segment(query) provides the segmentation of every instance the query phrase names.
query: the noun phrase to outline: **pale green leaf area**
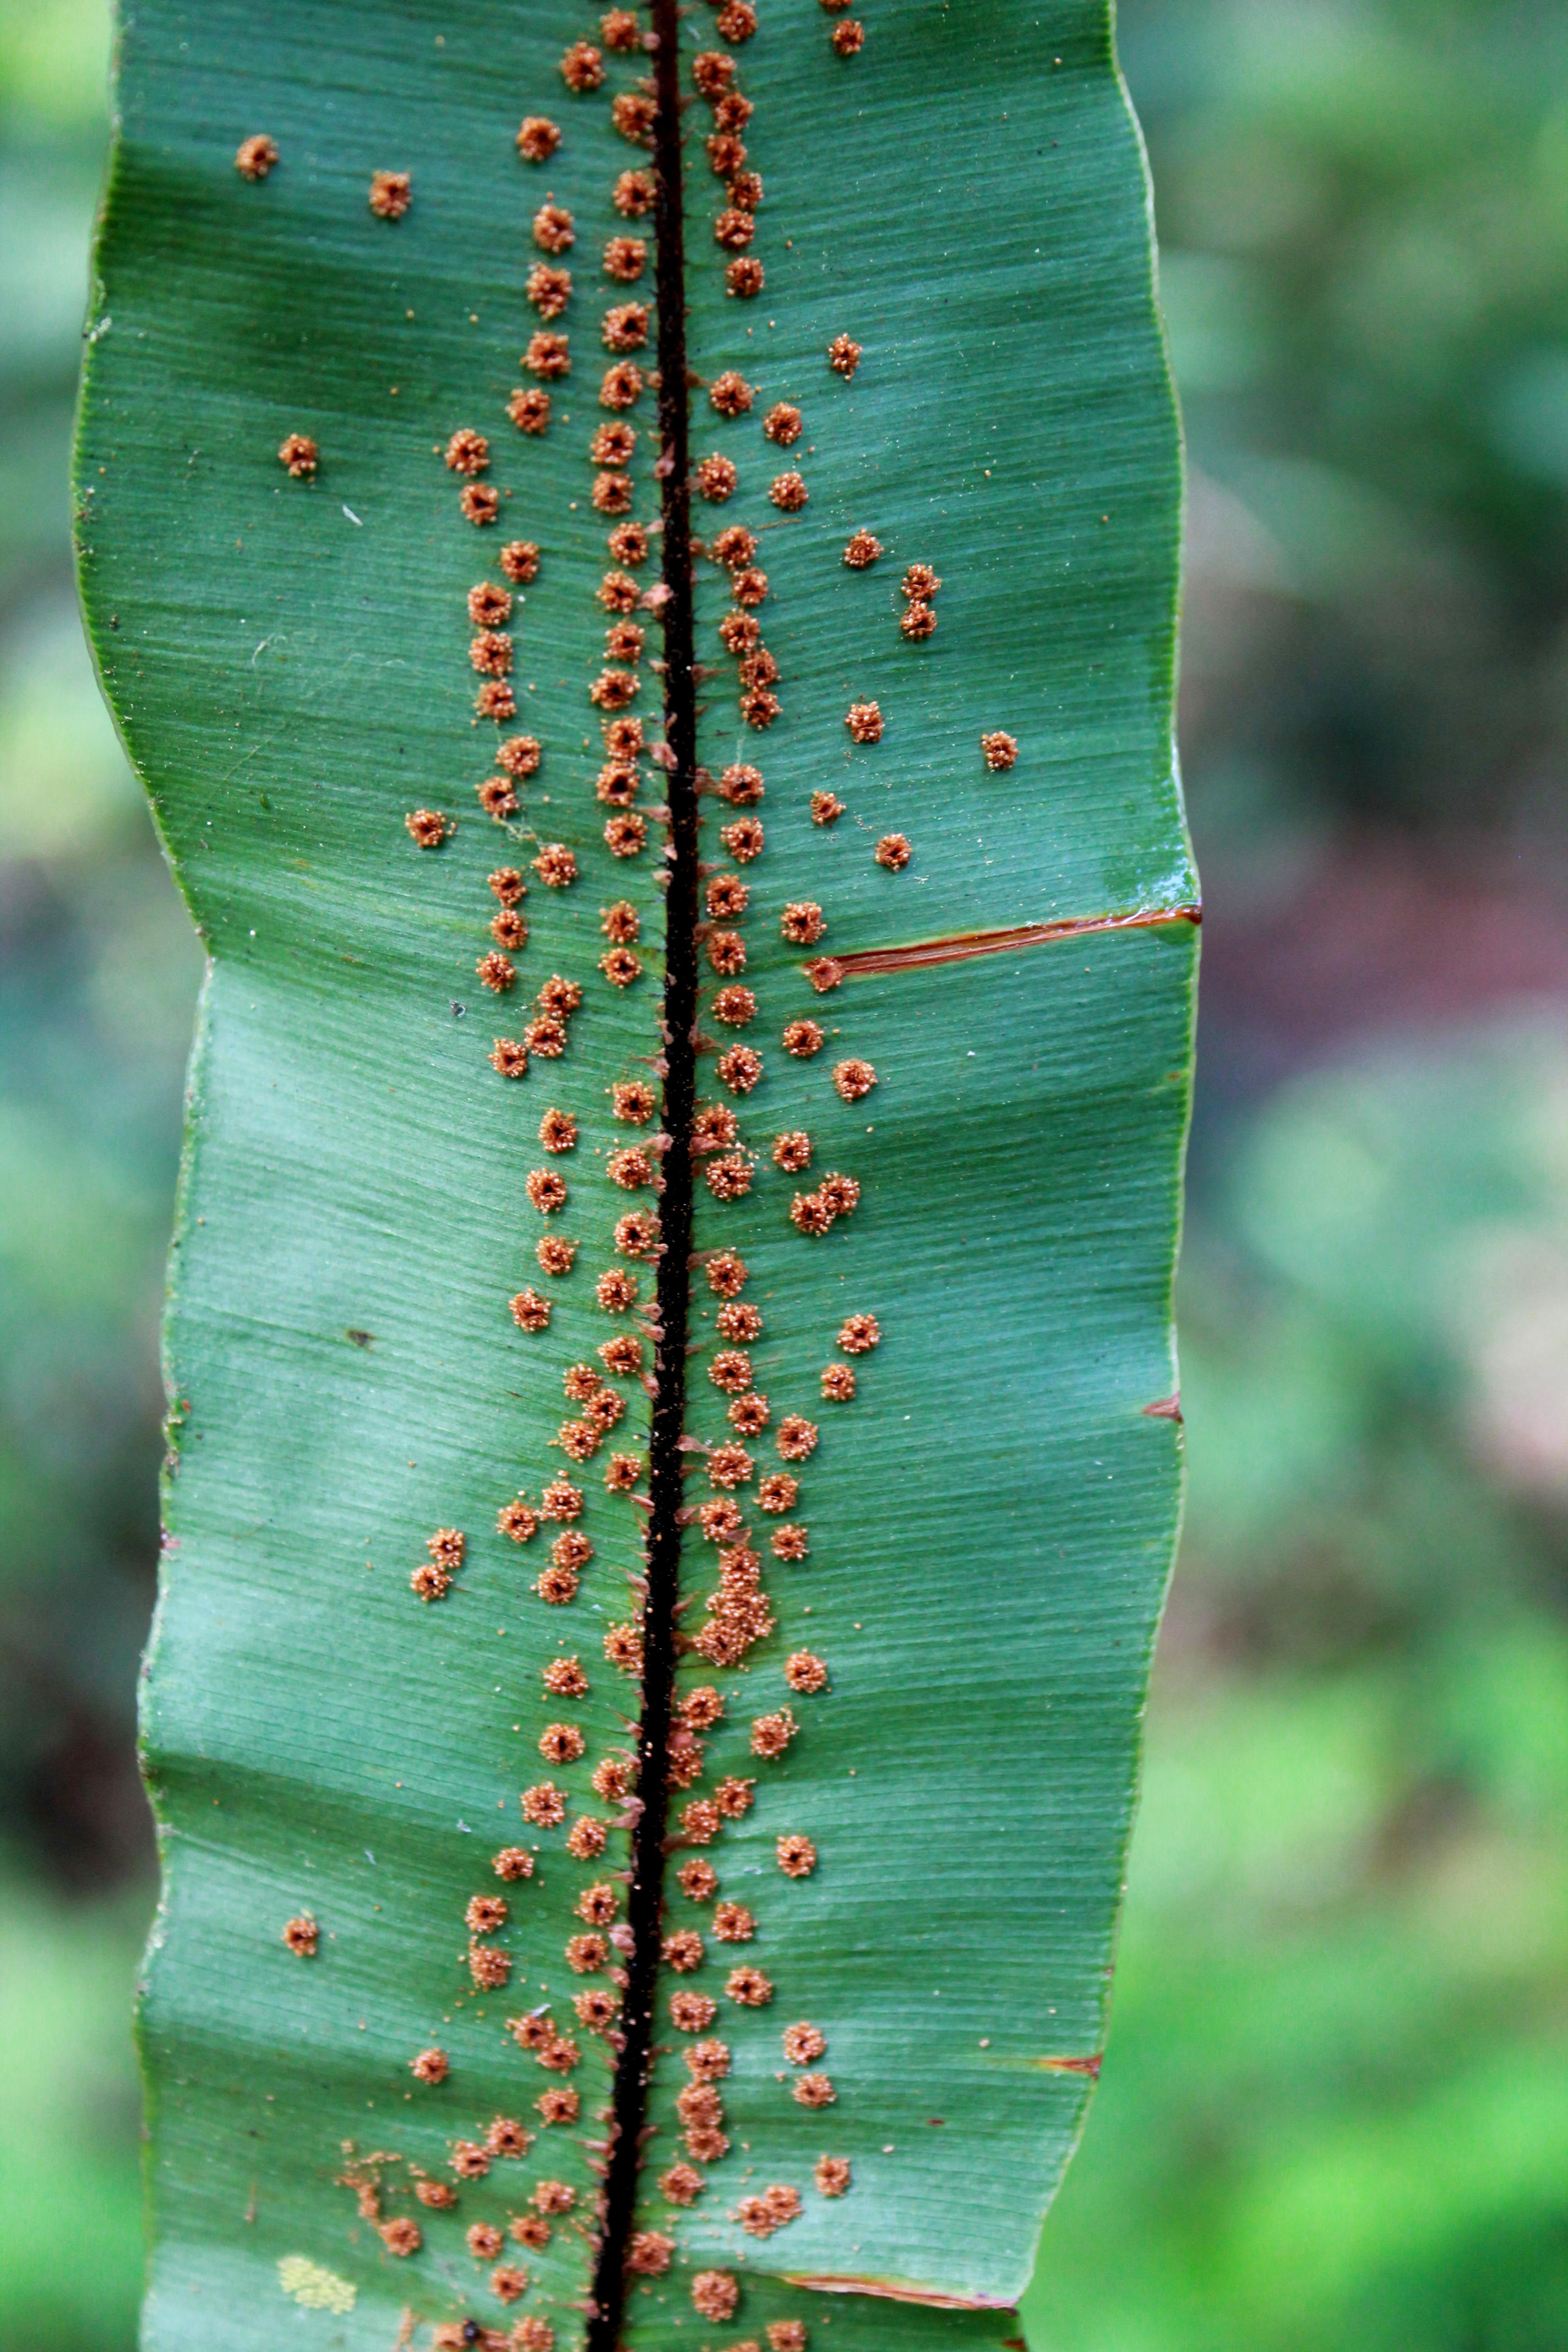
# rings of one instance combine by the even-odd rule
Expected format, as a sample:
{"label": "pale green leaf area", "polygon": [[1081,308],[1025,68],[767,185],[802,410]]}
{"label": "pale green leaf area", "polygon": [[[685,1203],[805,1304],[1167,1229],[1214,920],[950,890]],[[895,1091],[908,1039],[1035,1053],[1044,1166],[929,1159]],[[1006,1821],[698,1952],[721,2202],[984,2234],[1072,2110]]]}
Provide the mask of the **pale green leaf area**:
{"label": "pale green leaf area", "polygon": [[[583,2340],[610,2044],[574,2024],[570,1966],[593,1881],[618,1907],[633,1819],[590,1776],[637,1741],[637,1685],[607,1662],[605,1633],[637,1606],[644,1508],[594,1465],[580,1587],[552,1608],[533,1590],[552,1529],[520,1550],[497,1509],[563,1469],[562,1373],[616,1331],[594,1281],[619,1249],[611,1086],[662,1069],[658,814],[641,855],[617,857],[592,780],[604,754],[587,687],[604,662],[605,524],[590,501],[600,254],[616,173],[642,160],[555,64],[582,26],[552,5],[456,22],[437,7],[135,7],[127,16],[77,475],[92,642],[211,955],[171,1277],[169,1538],[143,1714],[165,1889],[147,1970],[142,2032],[153,2097],[148,2344],[382,2346],[470,2314],[481,2328],[547,2320],[563,2349]],[[797,1460],[804,1559],[769,1556],[771,1623],[738,1670],[689,1656],[678,1690],[718,1681],[698,1798],[736,1778],[755,1785],[710,1845],[723,1896],[755,1927],[738,1949],[667,1879],[665,1923],[709,1940],[658,1995],[637,2227],[673,2240],[674,2266],[633,2277],[630,2344],[708,2344],[695,2278],[717,2267],[740,2282],[736,2326],[803,2318],[853,2348],[997,2341],[1068,2158],[1103,2039],[1144,1684],[1175,1532],[1180,1434],[1168,1328],[1191,1026],[1194,881],[1169,730],[1180,467],[1153,292],[1146,187],[1106,14],[1089,5],[991,11],[982,26],[914,0],[887,8],[860,59],[836,56],[822,11],[785,10],[733,57],[748,131],[767,291],[725,290],[700,110],[688,110],[686,209],[693,459],[717,450],[739,471],[721,516],[757,533],[783,709],[765,734],[736,717],[715,566],[697,585],[700,759],[765,770],[765,849],[744,861],[759,1081],[725,1096],[714,1074],[724,1001],[700,957],[699,1103],[732,1102],[755,1176],[742,1200],[697,1186],[693,1249],[739,1251],[765,1468]],[[539,735],[544,763],[499,831],[475,805],[494,740],[476,717],[464,593],[514,535],[537,542],[539,574],[517,597],[515,727]],[[768,1998],[730,1991],[726,2150],[681,2210],[655,2184],[682,2147],[679,1993],[764,1969]],[[572,365],[548,433],[508,423],[537,205],[570,210]],[[856,953],[1051,920],[1124,929],[890,970],[850,964],[819,994],[786,906],[820,908],[826,951]],[[713,1494],[701,1454],[732,1437],[715,1360],[716,1300],[695,1271],[686,1424],[690,1498]],[[571,1271],[539,1274],[524,1179],[549,1106],[579,1121],[575,1150],[553,1160]],[[489,1065],[552,972],[584,990],[561,1057],[511,1085]],[[469,1982],[464,1910],[501,1845],[528,1844],[534,1870],[486,1932],[510,1982]],[[565,2184],[517,2313],[476,2223],[504,2232],[542,2180]],[[515,994],[487,997],[494,865],[528,878]],[[476,530],[442,461],[449,435],[489,436],[499,524]],[[505,2021],[547,2009],[576,2036],[566,2114]],[[519,1822],[519,1790],[550,1778],[608,1843],[595,1860],[565,1852],[560,1826]],[[808,2019],[826,2038],[828,2104],[793,2098],[782,2031]],[[600,971],[602,908],[636,909],[643,970],[623,992]],[[437,1527],[462,1529],[467,1550],[450,1594],[426,1607],[408,1589]],[[829,1234],[800,1231],[791,1197],[832,1171],[859,1191]],[[630,410],[635,513],[658,518],[651,393]],[[834,1402],[822,1379],[848,1314],[874,1314],[854,1395]],[[703,1624],[716,1560],[693,1527],[680,1566],[679,1622]],[[899,628],[912,562],[941,576],[938,632],[923,646]],[[534,2136],[478,2179],[453,2161],[497,2116]],[[634,1379],[608,1447],[641,1457],[649,1402]],[[720,419],[700,387],[739,368],[757,388],[744,415]],[[563,125],[546,163],[520,163],[521,114]],[[518,1329],[507,1301],[530,1281],[551,1300],[548,1331]],[[413,174],[395,222],[366,202],[373,170]],[[787,1706],[797,1726],[770,1761],[748,1719]],[[319,446],[314,478],[290,479],[275,453],[289,432]],[[436,853],[403,824],[424,804],[456,817]],[[588,1688],[542,1695],[542,1667],[579,1656]],[[763,436],[777,401],[803,410],[789,456]],[[247,183],[233,158],[265,131],[280,160]],[[811,1136],[810,1176],[772,1160],[776,1133]],[[570,1717],[584,1750],[540,1760],[550,1720]],[[747,2226],[763,2190],[797,2205],[770,2234]],[[875,699],[880,740],[851,743],[846,712]],[[423,2242],[399,2256],[375,2224],[415,2219]],[[766,494],[797,466],[809,485],[799,512]],[[884,551],[863,572],[840,560],[858,528]],[[981,735],[1005,730],[1016,765],[989,770]],[[781,1837],[808,1836],[815,1866],[781,1869]],[[833,1069],[847,1056],[876,1072],[851,1100]],[[786,1675],[794,1651],[825,1662],[825,1688]],[[785,1049],[786,1024],[819,1020],[819,1049]],[[416,2081],[410,2061],[438,2043],[450,2073]],[[541,845],[565,845],[577,866],[557,888]],[[459,2173],[456,2211],[412,2192]],[[703,858],[733,813],[703,801]],[[862,354],[852,380],[826,362],[834,336]],[[885,834],[907,838],[901,870],[877,863]],[[794,1457],[785,1416],[807,1416],[813,1444]],[[836,824],[815,824],[809,796],[831,786]]]}

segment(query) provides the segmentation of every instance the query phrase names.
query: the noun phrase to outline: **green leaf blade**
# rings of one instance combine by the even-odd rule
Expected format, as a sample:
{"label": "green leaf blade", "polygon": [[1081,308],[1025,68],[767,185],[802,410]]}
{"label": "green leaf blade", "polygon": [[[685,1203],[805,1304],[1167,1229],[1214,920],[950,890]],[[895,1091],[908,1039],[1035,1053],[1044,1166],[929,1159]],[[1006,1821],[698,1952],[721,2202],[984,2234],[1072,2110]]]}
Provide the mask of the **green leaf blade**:
{"label": "green leaf blade", "polygon": [[[659,1076],[665,905],[659,834],[637,859],[613,858],[592,782],[604,754],[585,686],[603,663],[605,519],[592,510],[606,202],[614,175],[642,162],[554,61],[580,28],[540,4],[458,30],[427,8],[136,12],[79,449],[84,594],[108,688],[213,958],[171,1292],[170,1545],[145,1717],[149,1773],[164,1828],[165,1895],[142,2010],[155,2118],[150,2342],[271,2341],[280,2323],[337,2345],[407,2340],[468,2312],[486,2329],[547,2314],[562,2347],[580,2341],[595,2283],[594,2206],[613,2098],[631,2112],[615,2053],[573,2022],[562,1957],[584,1885],[635,1866],[632,1813],[595,1798],[593,1764],[637,1743],[637,1696],[601,1650],[605,1626],[629,1615],[645,1564],[640,1508],[582,1475],[594,1549],[577,1600],[549,1609],[530,1591],[552,1529],[520,1551],[495,1530],[520,1486],[535,1498],[563,1465],[562,1373],[616,1329],[593,1301],[618,1215],[606,1154],[651,1132],[616,1126],[609,1087]],[[734,662],[717,648],[728,593],[700,560],[692,592],[702,682],[698,757],[711,773],[753,758],[765,772],[765,848],[742,925],[765,1074],[744,1097],[724,1095],[699,1051],[699,1099],[732,1103],[757,1172],[743,1200],[715,1200],[699,1162],[692,1248],[739,1248],[766,1328],[752,1352],[773,1430],[786,1410],[822,1430],[800,1471],[810,1552],[776,1563],[760,1544],[775,1624],[740,1674],[683,1657],[677,1690],[717,1679],[727,1695],[705,1790],[722,1772],[757,1782],[756,1802],[710,1849],[758,1925],[689,1980],[721,1994],[729,1967],[763,1968],[774,1998],[757,2010],[721,2001],[728,2154],[678,2214],[655,2187],[680,2149],[681,2038],[660,1990],[639,2208],[611,2225],[670,2233],[676,2266],[627,2299],[627,2342],[708,2343],[691,2274],[706,2263],[742,2279],[734,2328],[833,2326],[829,2341],[1005,2336],[1102,2039],[1139,1715],[1178,1509],[1169,1292],[1185,1111],[1196,896],[1179,808],[1170,713],[1180,457],[1153,295],[1137,136],[1099,5],[993,12],[984,28],[909,4],[869,22],[865,51],[842,61],[827,43],[837,17],[772,18],[735,55],[765,191],[755,246],[768,291],[751,303],[721,291],[724,254],[706,241],[720,189],[687,122],[687,360],[694,374],[742,366],[763,388],[752,413],[721,421],[692,388],[691,449],[732,454],[741,485],[697,526],[759,532],[783,710],[761,735],[736,713]],[[516,824],[499,834],[473,787],[493,766],[493,734],[475,725],[463,593],[524,535],[543,551],[515,615],[514,725],[545,740]],[[573,371],[542,441],[505,422],[547,193],[575,214]],[[575,2190],[514,2310],[464,2241],[475,2222],[505,2231],[542,2179]],[[541,1282],[529,1168],[541,1111],[569,1107],[571,1273]],[[468,1983],[464,1910],[500,1844],[538,1849],[497,1941],[513,1958],[505,1990]],[[508,1085],[489,1066],[552,971],[583,981],[562,1059]],[[693,1271],[689,1499],[711,1493],[700,1449],[730,1436],[708,1291]],[[535,2102],[557,2080],[508,2038],[504,2019],[546,2004],[581,2045],[573,2125],[542,2125]],[[513,995],[480,986],[493,864],[528,872],[530,936]],[[420,2206],[455,2142],[516,2116],[536,2136],[523,2160],[497,2159],[452,2213]],[[518,1821],[518,1790],[548,1777],[611,1825],[591,1866]],[[439,453],[458,425],[489,435],[503,519],[478,532]],[[823,2026],[835,2099],[818,2111],[793,2098],[779,2032],[798,2017]],[[596,975],[613,898],[637,907],[645,970],[624,996]],[[457,1525],[468,1537],[453,1593],[427,1611],[407,1590],[427,1533]],[[804,1237],[791,1197],[837,1168],[860,1185],[853,1213]],[[846,1311],[876,1313],[851,1403],[820,1391]],[[922,645],[900,634],[898,579],[911,560],[942,577]],[[716,1556],[693,1526],[682,1545],[679,1625],[702,1622]],[[658,513],[651,393],[635,411],[637,513]],[[743,2199],[781,2182],[801,2216],[763,2242],[742,2227]],[[405,219],[374,219],[363,193],[372,169],[411,167]],[[511,137],[524,110],[566,130],[542,170],[519,164]],[[786,1754],[759,1762],[751,1719],[787,1704],[801,1726]],[[634,1380],[608,1448],[647,1454],[650,1400]],[[588,1668],[589,1695],[542,1697],[541,1670],[563,1647]],[[282,147],[258,184],[233,172],[237,139],[257,129]],[[550,1292],[547,1333],[519,1331],[505,1302],[524,1282]],[[580,868],[560,892],[528,871],[542,842],[565,843]],[[792,1696],[784,1669],[808,1643],[828,1661],[830,1686]],[[417,850],[405,810],[443,809],[460,821],[437,852]],[[322,452],[314,480],[289,480],[273,453],[307,430]],[[779,936],[784,908],[823,908],[827,932],[807,950]],[[798,445],[766,441],[761,416],[775,397],[799,402]],[[582,1727],[585,1756],[541,1760],[547,1720]],[[812,1174],[775,1170],[774,1134],[812,1137]],[[785,1020],[819,1019],[827,1035],[807,1059],[784,1053]],[[875,696],[882,740],[852,746],[849,701]],[[764,496],[797,463],[810,496],[784,517]],[[830,1073],[864,1056],[878,1083],[846,1102]],[[375,2221],[417,2220],[424,2243],[399,2259]],[[801,969],[816,951],[851,959],[819,996]],[[666,1873],[666,1925],[710,1916]],[[809,1876],[776,1865],[780,1834],[808,1835]],[[838,557],[859,527],[886,552],[860,572]],[[313,1958],[280,1940],[295,1911],[317,1916]],[[438,2042],[449,2081],[418,2084],[408,2061]],[[1005,728],[1017,764],[986,769],[977,740]],[[812,2167],[847,2158],[849,2193],[818,2193]],[[825,346],[850,331],[865,347],[847,383]],[[702,857],[733,871],[705,795]],[[814,825],[811,792],[833,789],[847,813]],[[906,834],[909,863],[874,863],[886,832]]]}

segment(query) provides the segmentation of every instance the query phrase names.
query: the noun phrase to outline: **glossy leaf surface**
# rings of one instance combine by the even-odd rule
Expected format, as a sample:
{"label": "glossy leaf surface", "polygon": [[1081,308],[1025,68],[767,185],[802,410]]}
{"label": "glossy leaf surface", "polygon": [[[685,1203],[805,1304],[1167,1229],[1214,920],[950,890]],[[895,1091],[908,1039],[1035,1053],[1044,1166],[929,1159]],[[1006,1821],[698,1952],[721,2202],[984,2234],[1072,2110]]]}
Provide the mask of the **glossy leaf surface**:
{"label": "glossy leaf surface", "polygon": [[[437,7],[155,5],[129,11],[79,459],[83,589],[105,681],[211,954],[171,1290],[169,1540],[144,1720],[166,1872],[142,2016],[153,2109],[150,2345],[384,2345],[468,2324],[518,2344],[778,2342],[1003,2341],[1098,2061],[1147,1664],[1178,1512],[1170,1319],[1196,930],[1169,730],[1180,478],[1138,147],[1098,4],[966,13],[891,0],[842,56],[843,14],[795,4],[682,20],[679,131],[662,57],[543,0],[458,22]],[[713,176],[709,84],[751,100],[739,187]],[[626,171],[666,174],[658,219],[615,206]],[[616,131],[613,101],[647,94],[657,151]],[[569,213],[574,244],[547,256],[530,229],[542,205]],[[619,693],[644,733],[606,782]],[[517,389],[549,390],[543,434],[508,420]],[[560,125],[545,162],[519,156],[521,117]],[[383,172],[411,175],[395,218],[366,200]],[[605,370],[643,373],[629,405],[605,406]],[[543,747],[532,773],[498,762],[520,735]],[[278,159],[247,177],[235,152],[262,134]],[[582,1507],[528,1526],[563,1477]],[[510,583],[500,551],[524,541],[538,570]]]}

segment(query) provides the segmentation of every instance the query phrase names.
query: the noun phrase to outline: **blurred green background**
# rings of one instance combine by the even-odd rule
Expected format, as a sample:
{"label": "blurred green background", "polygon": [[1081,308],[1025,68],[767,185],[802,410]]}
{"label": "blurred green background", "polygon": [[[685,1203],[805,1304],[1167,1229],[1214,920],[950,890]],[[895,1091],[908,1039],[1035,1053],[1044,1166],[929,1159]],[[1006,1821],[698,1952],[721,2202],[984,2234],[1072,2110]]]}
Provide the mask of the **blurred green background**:
{"label": "blurred green background", "polygon": [[[1557,2352],[1568,2345],[1568,17],[1558,0],[1121,0],[1122,52],[1156,171],[1167,309],[1194,459],[1182,737],[1210,914],[1182,1343],[1193,1477],[1188,1532],[1161,1650],[1111,2042],[1080,2155],[1047,2229],[1027,2315],[1035,2352]],[[0,2352],[129,2352],[138,2286],[137,2105],[125,2011],[153,1869],[132,1749],[134,1684],[156,1560],[157,1317],[197,953],[94,688],[72,603],[66,465],[91,215],[104,155],[107,23],[100,0],[0,0]]]}

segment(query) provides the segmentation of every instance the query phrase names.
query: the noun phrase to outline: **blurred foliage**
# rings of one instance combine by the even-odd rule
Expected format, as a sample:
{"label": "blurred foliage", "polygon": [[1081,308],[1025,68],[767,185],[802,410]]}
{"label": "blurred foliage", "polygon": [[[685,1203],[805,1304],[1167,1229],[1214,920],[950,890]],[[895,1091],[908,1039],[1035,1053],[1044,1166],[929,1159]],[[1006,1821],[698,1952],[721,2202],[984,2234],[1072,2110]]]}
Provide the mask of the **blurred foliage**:
{"label": "blurred foliage", "polygon": [[1188,1531],[1162,1654],[1112,2032],[1084,2145],[1050,2221],[1026,2316],[1037,2352],[1549,2352],[1568,2341],[1568,1641],[1562,1510],[1568,1489],[1568,1036],[1540,1020],[1347,1058],[1287,1084],[1232,1128],[1232,1149],[1196,1212],[1184,1286],[1184,1386],[1193,1465]]}
{"label": "blurred foliage", "polygon": [[[1162,1653],[1110,2046],[1081,2152],[1049,2224],[1026,2320],[1044,2352],[1558,2352],[1568,2340],[1568,954],[1560,807],[1568,730],[1568,18],[1555,0],[1121,0],[1121,41],[1156,175],[1167,309],[1194,463],[1182,738],[1212,919],[1183,1326],[1192,1487],[1189,1529]],[[0,2352],[129,2352],[138,2281],[135,2109],[123,2015],[152,1869],[129,1733],[156,1545],[156,1312],[197,954],[92,685],[70,598],[66,464],[89,224],[103,151],[106,27],[100,0],[0,0]]]}
{"label": "blurred foliage", "polygon": [[160,1410],[155,1325],[178,1145],[182,1074],[200,960],[92,678],[76,613],[69,552],[68,451],[91,221],[106,147],[107,16],[95,0],[4,0],[0,7],[0,2346],[6,2352],[120,2352],[133,2342],[140,2275],[139,2100],[126,2026],[129,1989],[151,1897],[152,1843],[132,1753],[136,1667],[153,1587]]}
{"label": "blurred foliage", "polygon": [[1191,1472],[1188,1525],[1158,1670],[1111,2038],[1082,2148],[1049,2222],[1026,2314],[1034,2352],[1549,2352],[1568,2343],[1568,1056],[1561,792],[1568,744],[1568,16],[1520,0],[1121,0],[1122,54],[1152,148],[1169,323],[1194,465],[1182,740],[1211,922],[1181,1332]]}

